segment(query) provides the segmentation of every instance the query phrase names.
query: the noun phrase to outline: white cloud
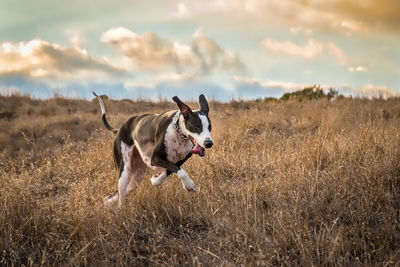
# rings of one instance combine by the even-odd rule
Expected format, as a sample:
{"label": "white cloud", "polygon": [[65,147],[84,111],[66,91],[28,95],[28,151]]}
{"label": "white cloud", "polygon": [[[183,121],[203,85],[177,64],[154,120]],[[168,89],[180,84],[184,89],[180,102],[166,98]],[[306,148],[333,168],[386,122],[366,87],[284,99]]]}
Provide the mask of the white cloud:
{"label": "white cloud", "polygon": [[305,85],[292,82],[277,81],[269,80],[263,81],[257,78],[246,77],[240,76],[232,76],[233,80],[237,82],[245,84],[254,86],[258,86],[267,89],[272,88],[276,89],[277,88],[281,89],[285,91],[291,91],[300,89],[304,87]]}
{"label": "white cloud", "polygon": [[0,75],[15,73],[23,74],[32,77],[51,77],[61,79],[73,77],[77,73],[104,73],[113,75],[122,74],[123,70],[117,68],[103,61],[95,59],[88,55],[87,51],[78,47],[66,47],[38,39],[29,41],[16,43],[6,42],[0,43]]}
{"label": "white cloud", "polygon": [[0,43],[0,75],[15,74],[21,74],[36,78],[51,78],[57,80],[70,80],[76,78],[76,75],[79,74],[80,79],[94,77],[121,75],[124,71],[106,62],[94,58],[88,55],[87,51],[76,46],[70,47],[65,47],[58,44],[52,43],[39,39],[34,39],[30,41],[16,43],[6,42]]}
{"label": "white cloud", "polygon": [[301,57],[307,59],[311,59],[316,58],[322,56],[324,52],[330,53],[339,64],[345,64],[347,61],[347,56],[344,51],[331,42],[324,43],[313,39],[309,39],[306,44],[300,45],[287,41],[283,42],[267,38],[262,41],[262,45],[271,53],[281,53]]}
{"label": "white cloud", "polygon": [[358,66],[356,67],[350,67],[349,66],[348,71],[353,72],[364,72],[368,70],[368,68],[364,66]]}
{"label": "white cloud", "polygon": [[128,89],[133,88],[143,88],[154,89],[156,85],[152,83],[143,83],[135,81],[129,80],[125,82],[124,83],[124,87]]}
{"label": "white cloud", "polygon": [[155,77],[155,79],[154,79],[156,83],[175,82],[179,82],[191,80],[195,80],[197,77],[194,75],[190,73],[176,73],[172,72],[170,73],[162,74]]}
{"label": "white cloud", "polygon": [[338,87],[338,89],[339,93],[344,95],[347,96],[351,95],[355,97],[377,98],[381,97],[382,98],[386,99],[392,97],[396,97],[400,94],[386,86],[382,85],[366,84],[360,87],[353,87],[347,84],[344,85]]}
{"label": "white cloud", "polygon": [[133,32],[125,28],[120,27],[113,28],[102,34],[101,41],[109,44],[115,47],[121,54],[130,59],[138,70],[156,71],[169,71],[173,70],[178,72],[189,71],[203,75],[215,71],[216,69],[225,71],[234,70],[238,70],[242,65],[238,57],[231,52],[223,49],[213,40],[203,35],[201,29],[197,30],[190,44],[185,44],[160,37],[156,34],[147,32],[140,35]]}
{"label": "white cloud", "polygon": [[338,47],[332,42],[328,42],[326,45],[327,52],[334,56],[335,60],[340,64],[344,64],[346,63],[348,59],[347,60],[347,55]]}
{"label": "white cloud", "polygon": [[148,77],[143,77],[138,80],[129,80],[124,83],[124,86],[129,89],[132,88],[146,88],[153,89],[162,84],[175,85],[180,85],[185,84],[188,82],[194,82],[200,80],[199,77],[194,74],[185,72],[184,73],[168,72],[167,73],[163,73],[155,76],[151,75]]}
{"label": "white cloud", "polygon": [[297,35],[301,33],[305,34],[306,35],[312,35],[313,31],[313,30],[309,28],[299,27],[291,27],[289,30],[292,34]]}
{"label": "white cloud", "polygon": [[74,30],[67,30],[67,32],[66,33],[69,39],[71,46],[76,48],[78,49],[87,45],[87,40],[81,33],[81,32]]}
{"label": "white cloud", "polygon": [[323,45],[321,42],[311,39],[307,43],[303,45],[297,45],[291,42],[285,41],[286,42],[281,42],[267,38],[262,41],[262,45],[269,51],[273,53],[283,53],[308,59],[314,58],[321,55],[323,50]]}
{"label": "white cloud", "polygon": [[358,92],[361,96],[370,98],[377,97],[381,97],[387,99],[385,98],[393,97],[399,95],[395,91],[385,86],[378,86],[371,84],[367,84],[362,87],[354,91]]}
{"label": "white cloud", "polygon": [[176,13],[173,15],[176,16],[178,18],[186,18],[191,16],[191,12],[188,8],[186,4],[182,2],[180,2],[177,6]]}

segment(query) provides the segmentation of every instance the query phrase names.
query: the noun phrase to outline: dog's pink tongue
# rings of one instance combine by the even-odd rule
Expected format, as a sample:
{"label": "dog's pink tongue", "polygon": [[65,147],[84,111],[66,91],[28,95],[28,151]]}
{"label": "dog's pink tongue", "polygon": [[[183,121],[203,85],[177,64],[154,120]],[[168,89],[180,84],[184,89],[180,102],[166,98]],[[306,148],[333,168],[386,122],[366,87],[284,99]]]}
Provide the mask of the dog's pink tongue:
{"label": "dog's pink tongue", "polygon": [[193,149],[190,151],[191,153],[200,155],[201,157],[205,155],[205,149],[203,147],[196,143]]}

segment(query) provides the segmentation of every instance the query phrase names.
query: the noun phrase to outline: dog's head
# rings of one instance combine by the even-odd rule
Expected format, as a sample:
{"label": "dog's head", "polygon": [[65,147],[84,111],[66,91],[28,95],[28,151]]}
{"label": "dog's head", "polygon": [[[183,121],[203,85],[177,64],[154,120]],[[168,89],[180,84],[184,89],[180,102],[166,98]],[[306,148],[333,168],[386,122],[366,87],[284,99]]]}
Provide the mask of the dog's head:
{"label": "dog's head", "polygon": [[184,119],[184,121],[180,126],[183,133],[190,138],[194,146],[194,148],[190,151],[195,154],[199,154],[201,156],[205,156],[205,148],[211,148],[213,144],[213,141],[210,135],[211,129],[211,122],[208,115],[209,111],[208,103],[204,95],[202,93],[199,97],[200,111],[192,111],[190,107],[185,104],[176,96],[172,98],[174,102],[176,102]]}

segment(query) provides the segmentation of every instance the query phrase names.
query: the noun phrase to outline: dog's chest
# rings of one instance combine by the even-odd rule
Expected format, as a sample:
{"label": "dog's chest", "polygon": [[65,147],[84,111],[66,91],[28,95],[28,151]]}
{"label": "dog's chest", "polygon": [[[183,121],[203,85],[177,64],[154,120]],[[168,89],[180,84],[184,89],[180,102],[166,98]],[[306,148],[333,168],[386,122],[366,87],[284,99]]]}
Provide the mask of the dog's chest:
{"label": "dog's chest", "polygon": [[166,148],[167,156],[168,161],[175,163],[179,161],[184,159],[189,153],[193,146],[192,142],[188,139],[181,138],[177,132],[174,123],[171,123],[168,127],[165,136],[165,140],[164,140]]}

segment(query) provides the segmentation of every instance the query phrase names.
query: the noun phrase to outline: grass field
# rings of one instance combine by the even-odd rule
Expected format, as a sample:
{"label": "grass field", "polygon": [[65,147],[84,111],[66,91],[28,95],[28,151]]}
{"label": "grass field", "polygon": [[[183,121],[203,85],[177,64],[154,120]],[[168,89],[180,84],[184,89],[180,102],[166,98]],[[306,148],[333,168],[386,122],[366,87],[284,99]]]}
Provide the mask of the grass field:
{"label": "grass field", "polygon": [[[213,125],[214,147],[202,158],[194,156],[183,166],[197,185],[197,193],[186,192],[178,178],[172,174],[161,187],[152,187],[148,178],[127,199],[123,212],[116,208],[106,209],[103,205],[103,198],[117,189],[117,175],[113,165],[111,149],[113,135],[102,126],[98,102],[57,98],[43,101],[21,96],[0,97],[0,265],[79,265],[102,266],[168,265],[305,265],[375,265],[384,266],[399,265],[400,258],[400,99],[340,99],[330,102],[325,99],[305,102],[252,102],[210,103],[210,115]],[[112,126],[119,126],[131,115],[144,112],[159,112],[176,108],[172,102],[121,101],[105,100],[109,121]]]}

